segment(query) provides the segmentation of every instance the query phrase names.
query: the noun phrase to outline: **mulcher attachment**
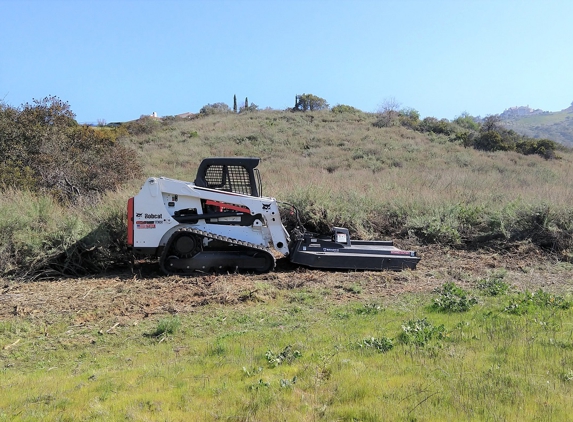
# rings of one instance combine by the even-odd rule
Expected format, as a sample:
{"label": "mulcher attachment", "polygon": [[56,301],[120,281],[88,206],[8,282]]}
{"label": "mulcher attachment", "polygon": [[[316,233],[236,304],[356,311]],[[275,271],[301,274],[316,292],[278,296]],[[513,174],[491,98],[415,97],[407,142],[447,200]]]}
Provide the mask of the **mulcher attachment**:
{"label": "mulcher attachment", "polygon": [[330,235],[320,235],[308,232],[293,236],[294,240],[290,243],[290,261],[297,264],[313,268],[328,269],[371,270],[392,270],[415,269],[420,258],[416,256],[416,252],[401,250],[393,246],[393,241],[361,241],[357,240],[351,241],[348,229],[335,227]]}

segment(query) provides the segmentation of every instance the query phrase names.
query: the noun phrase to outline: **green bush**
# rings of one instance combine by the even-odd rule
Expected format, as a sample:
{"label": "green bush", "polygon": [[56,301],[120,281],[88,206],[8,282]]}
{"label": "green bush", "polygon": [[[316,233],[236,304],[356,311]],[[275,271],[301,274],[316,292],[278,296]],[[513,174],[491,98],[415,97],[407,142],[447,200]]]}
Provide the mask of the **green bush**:
{"label": "green bush", "polygon": [[302,356],[301,352],[289,345],[284,348],[282,352],[278,353],[269,350],[265,353],[265,357],[270,367],[274,367],[284,364],[282,363],[291,364],[295,360]]}
{"label": "green bush", "polygon": [[515,145],[510,142],[506,139],[504,139],[500,133],[493,131],[489,131],[479,135],[475,140],[473,145],[475,149],[486,151],[508,151],[515,150]]}
{"label": "green bush", "polygon": [[504,295],[509,291],[509,285],[503,280],[505,273],[499,273],[485,279],[480,280],[477,284],[477,288],[482,291],[486,295],[491,297]]}
{"label": "green bush", "polygon": [[23,191],[8,190],[3,192],[0,201],[0,277],[47,279],[64,275],[77,276],[99,273],[111,267],[128,263],[130,258],[126,243],[126,231],[125,198],[118,194],[113,197],[104,197],[96,204],[84,203],[80,206],[64,206],[56,201],[52,196]]}
{"label": "green bush", "polygon": [[446,119],[441,119],[439,120],[433,117],[427,117],[422,120],[419,126],[420,130],[424,132],[431,132],[437,134],[450,135],[454,133],[454,128],[452,124]]}
{"label": "green bush", "polygon": [[510,303],[504,308],[505,312],[516,315],[522,315],[545,309],[559,309],[563,310],[570,309],[573,305],[573,301],[560,295],[555,295],[540,289],[535,292],[531,292],[527,291],[519,294],[515,297],[511,299]]}
{"label": "green bush", "polygon": [[146,334],[146,336],[151,337],[163,337],[174,334],[178,330],[181,325],[180,319],[176,316],[164,318],[159,321],[155,330],[150,333]]}
{"label": "green bush", "polygon": [[347,113],[354,114],[363,113],[358,109],[348,105],[343,105],[339,104],[331,108],[331,112],[340,114],[343,113]]}
{"label": "green bush", "polygon": [[208,104],[204,106],[200,109],[200,114],[203,115],[224,114],[231,113],[231,109],[230,108],[227,104],[220,102],[212,104]]}
{"label": "green bush", "polygon": [[478,131],[480,127],[480,125],[477,120],[477,119],[470,115],[466,113],[461,113],[463,114],[455,118],[453,122],[462,128],[471,131]]}
{"label": "green bush", "polygon": [[394,345],[392,339],[384,336],[383,337],[377,338],[373,337],[367,338],[358,343],[358,347],[366,349],[373,349],[381,353],[387,352],[393,349]]}
{"label": "green bush", "polygon": [[0,104],[0,152],[4,161],[0,164],[1,188],[9,188],[24,189],[51,194],[60,201],[73,201],[81,197],[92,197],[117,188],[125,182],[141,175],[141,170],[134,152],[117,142],[118,133],[125,133],[125,128],[96,128],[78,125],[69,105],[55,97],[48,97],[41,100],[34,100],[33,104],[26,104],[18,109]]}
{"label": "green bush", "polygon": [[431,308],[441,312],[467,312],[473,305],[477,304],[477,299],[472,296],[465,290],[457,286],[452,281],[444,284],[438,292],[439,295],[434,299]]}
{"label": "green bush", "polygon": [[0,200],[0,276],[10,276],[15,277],[36,276],[41,272],[43,277],[51,277],[56,273],[50,270],[50,264],[54,257],[87,233],[89,229],[78,216],[62,208],[52,197],[45,195],[37,195],[28,191],[4,190]]}
{"label": "green bush", "polygon": [[418,111],[414,109],[411,108],[400,110],[399,115],[399,121],[401,126],[414,130],[419,130],[421,122],[420,121],[420,115]]}
{"label": "green bush", "polygon": [[424,347],[429,344],[433,340],[440,340],[444,338],[446,334],[446,330],[444,325],[435,326],[425,318],[421,319],[415,320],[409,320],[402,325],[402,331],[398,337],[399,342],[406,345],[413,345],[419,347]]}
{"label": "green bush", "polygon": [[128,122],[121,126],[131,135],[135,135],[150,134],[152,133],[161,127],[161,122],[157,119],[150,116],[142,116],[138,119],[130,122]]}
{"label": "green bush", "polygon": [[315,95],[311,94],[296,95],[295,107],[294,105],[293,111],[314,111],[325,110],[329,108],[328,102],[324,99]]}
{"label": "green bush", "polygon": [[542,139],[538,140],[525,138],[524,139],[516,143],[516,150],[521,153],[525,155],[538,155],[546,159],[554,159],[559,157],[556,155],[556,151],[560,148],[556,142],[546,139]]}

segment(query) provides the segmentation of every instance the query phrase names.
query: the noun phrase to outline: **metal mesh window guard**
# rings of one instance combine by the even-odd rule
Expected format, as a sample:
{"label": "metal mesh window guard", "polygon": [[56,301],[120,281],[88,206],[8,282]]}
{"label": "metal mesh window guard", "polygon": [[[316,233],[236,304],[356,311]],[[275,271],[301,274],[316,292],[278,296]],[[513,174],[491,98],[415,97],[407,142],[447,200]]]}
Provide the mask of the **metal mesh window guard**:
{"label": "metal mesh window guard", "polygon": [[252,195],[250,180],[248,171],[243,166],[225,166],[213,165],[208,168],[205,175],[205,180],[208,188],[216,189],[234,192],[248,195]]}

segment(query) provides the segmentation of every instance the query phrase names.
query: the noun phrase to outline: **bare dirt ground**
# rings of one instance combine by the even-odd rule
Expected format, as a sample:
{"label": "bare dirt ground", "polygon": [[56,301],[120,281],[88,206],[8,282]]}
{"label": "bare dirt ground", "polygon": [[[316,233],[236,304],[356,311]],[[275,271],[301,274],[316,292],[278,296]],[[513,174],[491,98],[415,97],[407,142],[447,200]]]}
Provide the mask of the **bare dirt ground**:
{"label": "bare dirt ground", "polygon": [[153,315],[182,314],[191,312],[199,306],[215,303],[229,305],[252,300],[262,301],[269,300],[280,290],[326,292],[332,301],[360,300],[366,302],[381,301],[409,292],[430,292],[451,280],[462,286],[471,287],[481,280],[503,271],[504,281],[518,289],[533,291],[539,289],[569,293],[573,290],[573,265],[560,262],[524,243],[507,251],[462,251],[432,247],[416,247],[422,259],[415,271],[393,272],[339,272],[304,269],[279,261],[276,271],[261,275],[200,275],[189,277],[162,276],[158,271],[158,266],[152,263],[139,263],[132,269],[96,277],[69,278],[53,281],[18,282],[5,280],[0,283],[0,320],[21,316],[49,319],[54,316],[70,315],[79,325],[109,317],[119,320],[139,320]]}

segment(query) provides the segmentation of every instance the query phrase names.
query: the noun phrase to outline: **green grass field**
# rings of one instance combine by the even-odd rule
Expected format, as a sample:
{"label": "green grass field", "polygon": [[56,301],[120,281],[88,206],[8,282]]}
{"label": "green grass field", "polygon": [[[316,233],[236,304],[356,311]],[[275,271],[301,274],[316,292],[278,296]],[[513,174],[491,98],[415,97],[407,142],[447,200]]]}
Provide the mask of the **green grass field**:
{"label": "green grass field", "polygon": [[[163,315],[135,324],[120,324],[103,330],[95,324],[79,325],[66,317],[54,317],[49,321],[18,317],[0,322],[2,373],[0,380],[0,420],[97,420],[180,421],[187,420],[296,421],[379,421],[496,420],[519,421],[567,421],[573,409],[573,326],[569,298],[540,291],[530,294],[507,292],[503,280],[497,284],[481,285],[461,296],[442,293],[416,295],[407,293],[391,301],[372,302],[357,289],[354,301],[337,302],[327,290],[300,288],[281,292],[269,284],[260,286],[268,300],[253,300],[238,306],[206,306],[186,315]],[[461,303],[470,304],[465,312],[451,312]]]}

